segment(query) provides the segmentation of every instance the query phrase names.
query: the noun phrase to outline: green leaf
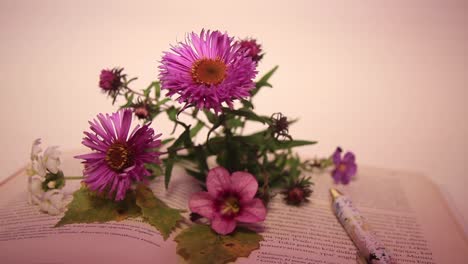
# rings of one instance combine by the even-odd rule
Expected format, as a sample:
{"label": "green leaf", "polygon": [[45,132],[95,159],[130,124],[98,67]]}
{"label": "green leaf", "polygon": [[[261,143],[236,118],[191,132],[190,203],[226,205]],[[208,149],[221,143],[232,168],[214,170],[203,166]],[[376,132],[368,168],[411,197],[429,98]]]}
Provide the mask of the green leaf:
{"label": "green leaf", "polygon": [[165,179],[164,184],[165,182],[165,188],[167,189],[169,184],[172,173],[173,168],[175,160],[173,160],[175,159],[171,157],[166,160],[164,160],[165,168]]}
{"label": "green leaf", "polygon": [[207,156],[207,155],[203,146],[199,145],[194,147],[194,152],[196,160],[198,164],[198,167],[202,173],[208,171]]}
{"label": "green leaf", "polygon": [[197,118],[197,116],[199,112],[200,109],[199,108],[195,108],[192,112],[192,114],[191,114],[193,118]]}
{"label": "green leaf", "polygon": [[120,221],[132,217],[137,217],[141,215],[141,209],[136,205],[135,194],[132,192],[128,192],[124,200],[119,202],[109,199],[89,190],[89,189],[83,186],[73,194],[73,201],[68,205],[68,209],[63,217],[55,226],[57,227],[74,223],[88,223],[99,222],[99,223],[111,221]]}
{"label": "green leaf", "polygon": [[245,117],[247,120],[256,121],[260,122],[264,124],[268,122],[270,118],[257,115],[253,111],[245,109],[232,110],[228,108],[223,108],[223,111],[226,113],[233,114],[233,115]]}
{"label": "green leaf", "polygon": [[176,250],[176,252],[186,260],[190,264],[222,264],[235,261],[238,257],[248,257],[252,251],[258,249],[263,238],[262,236],[254,232],[244,228],[239,228],[232,234],[223,236],[218,234],[211,230],[210,226],[196,224],[185,230],[175,237],[175,240],[178,244]]}
{"label": "green leaf", "polygon": [[276,71],[278,68],[278,66],[275,66],[274,68],[267,73],[256,83],[256,87],[251,91],[251,95],[254,96],[260,89],[261,88],[265,86],[270,87],[272,87],[273,86],[269,83],[268,82],[271,77]]}
{"label": "green leaf", "polygon": [[161,141],[161,145],[165,145],[169,143],[175,139],[173,138],[169,138],[165,139]]}
{"label": "green leaf", "polygon": [[195,137],[198,133],[205,125],[202,121],[198,121],[196,125],[190,130],[190,137]]}
{"label": "green leaf", "polygon": [[203,111],[205,114],[207,118],[210,123],[214,124],[216,123],[218,118],[217,117],[217,116],[210,111],[208,110],[203,110]]}
{"label": "green leaf", "polygon": [[296,147],[308,145],[312,145],[317,143],[317,141],[297,140],[289,140],[279,141],[275,140],[270,144],[270,148],[273,150],[288,149]]}
{"label": "green leaf", "polygon": [[205,182],[206,178],[206,174],[204,173],[193,170],[186,168],[185,167],[185,171],[190,175],[196,179],[201,180],[199,181]]}
{"label": "green leaf", "polygon": [[234,129],[240,127],[242,127],[244,124],[240,118],[231,118],[226,120],[226,127],[229,129]]}
{"label": "green leaf", "polygon": [[163,99],[162,100],[157,102],[156,107],[159,107],[172,99],[168,98],[165,98]]}
{"label": "green leaf", "polygon": [[144,97],[148,97],[150,93],[152,88],[153,88],[153,84],[152,84],[149,86],[144,90],[143,89],[143,93]]}
{"label": "green leaf", "polygon": [[242,103],[244,108],[247,108],[254,109],[254,106],[251,101],[243,99],[242,98],[241,103]]}
{"label": "green leaf", "polygon": [[168,238],[171,232],[182,218],[181,214],[182,210],[174,209],[169,207],[162,201],[156,197],[154,195],[151,189],[141,183],[136,189],[136,204],[141,208],[141,212],[144,219],[146,221],[150,224],[158,229],[161,233],[165,241]]}
{"label": "green leaf", "polygon": [[177,149],[178,148],[185,145],[186,146],[190,146],[192,142],[191,139],[190,135],[190,131],[189,127],[186,127],[186,128],[174,142],[168,150],[171,151],[176,151]]}
{"label": "green leaf", "polygon": [[267,84],[272,75],[275,73],[279,66],[275,66],[273,69],[268,72],[257,82],[257,86],[262,85],[263,85]]}
{"label": "green leaf", "polygon": [[177,117],[178,109],[177,109],[173,106],[166,110],[166,114],[167,113],[169,119],[174,122],[178,121],[177,120]]}
{"label": "green leaf", "polygon": [[127,101],[126,104],[122,105],[119,109],[126,108],[133,106],[133,102],[134,94],[132,93],[127,93],[126,92],[125,97]]}
{"label": "green leaf", "polygon": [[158,99],[159,99],[161,94],[161,90],[160,83],[156,81],[157,82],[153,82],[153,85],[155,89],[155,98]]}

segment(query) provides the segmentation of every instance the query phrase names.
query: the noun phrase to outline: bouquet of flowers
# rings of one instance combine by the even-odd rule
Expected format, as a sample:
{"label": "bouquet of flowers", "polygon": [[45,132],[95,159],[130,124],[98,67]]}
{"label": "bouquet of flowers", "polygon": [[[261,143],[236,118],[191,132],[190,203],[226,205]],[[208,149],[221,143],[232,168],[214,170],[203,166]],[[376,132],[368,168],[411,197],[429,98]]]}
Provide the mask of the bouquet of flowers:
{"label": "bouquet of flowers", "polygon": [[[157,177],[163,177],[166,189],[170,184],[174,166],[181,166],[198,181],[204,191],[193,194],[188,205],[191,211],[189,225],[174,238],[178,244],[177,253],[190,263],[225,263],[248,255],[260,246],[261,234],[247,228],[249,224],[262,222],[267,216],[268,202],[273,195],[282,195],[286,203],[296,206],[303,204],[312,193],[312,181],[303,172],[335,166],[331,173],[336,182],[347,184],[357,171],[354,154],[348,151],[343,157],[340,147],[329,157],[309,160],[304,160],[293,152],[294,148],[317,143],[313,141],[295,139],[289,132],[289,126],[296,122],[279,112],[261,116],[255,112],[253,100],[264,87],[272,87],[269,80],[279,67],[275,67],[256,81],[257,67],[264,55],[261,47],[255,39],[237,40],[225,33],[201,30],[200,34],[190,32],[184,42],[177,43],[164,53],[159,68],[159,79],[142,90],[133,89],[132,83],[137,78],[130,78],[121,67],[101,71],[99,86],[110,98],[114,104],[122,98],[125,102],[116,113],[99,114],[91,121],[89,131],[85,131],[82,144],[90,149],[89,153],[75,156],[84,163],[82,187],[75,192],[66,212],[56,226],[78,223],[117,221],[138,216],[159,230],[166,240],[174,229],[181,228],[177,223],[184,219],[179,209],[171,208],[158,198],[147,185]],[[33,144],[30,172],[30,190],[59,193],[67,178],[58,168],[59,161],[55,146],[43,156],[38,156],[39,140]],[[164,116],[174,124],[172,134],[165,138],[153,129],[153,121]],[[263,128],[256,133],[244,134],[244,128],[251,123],[259,123]],[[202,250],[207,244],[218,254],[208,254]],[[63,212],[61,203],[52,209],[43,211]],[[142,124],[131,126],[135,116]],[[165,90],[166,98],[161,95]]]}

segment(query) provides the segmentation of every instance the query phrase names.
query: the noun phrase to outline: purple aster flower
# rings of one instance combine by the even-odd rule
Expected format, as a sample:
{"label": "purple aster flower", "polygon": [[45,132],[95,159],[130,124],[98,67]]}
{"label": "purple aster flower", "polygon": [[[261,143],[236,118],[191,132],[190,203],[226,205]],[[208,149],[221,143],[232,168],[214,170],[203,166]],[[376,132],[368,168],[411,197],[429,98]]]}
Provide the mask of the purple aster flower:
{"label": "purple aster flower", "polygon": [[90,148],[94,152],[87,154],[76,156],[76,158],[82,159],[85,166],[84,170],[85,182],[90,189],[101,193],[106,192],[111,197],[115,196],[115,200],[123,200],[128,190],[133,182],[145,181],[146,177],[150,175],[149,171],[145,168],[145,163],[160,163],[159,157],[160,153],[156,149],[160,147],[161,143],[158,139],[161,134],[155,135],[154,130],[147,124],[142,126],[138,125],[130,132],[132,117],[132,111],[129,109],[124,109],[110,115],[99,114],[95,120],[89,122],[90,128],[94,133],[84,132],[86,136],[81,143]]}
{"label": "purple aster flower", "polygon": [[231,38],[227,34],[223,34],[218,31],[206,31],[202,30],[200,34],[192,33],[188,35],[185,43],[180,42],[178,45],[171,48],[172,52],[165,52],[161,62],[160,70],[160,77],[162,88],[168,90],[167,96],[178,95],[177,101],[183,103],[187,106],[195,106],[198,108],[213,109],[217,112],[221,111],[221,107],[225,104],[232,108],[233,104],[233,100],[243,98],[250,96],[250,91],[255,86],[253,80],[256,74],[256,64],[249,56],[245,56],[246,51],[242,50],[240,45]]}
{"label": "purple aster flower", "polygon": [[121,88],[122,84],[123,84],[121,79],[123,76],[122,74],[123,68],[115,68],[111,70],[107,69],[103,69],[101,72],[100,76],[99,87],[103,89],[104,92],[108,92],[109,94],[114,93],[115,93]]}
{"label": "purple aster flower", "polygon": [[263,55],[262,53],[261,55],[262,50],[261,45],[257,43],[258,42],[254,39],[244,39],[246,40],[241,40],[239,43],[241,47],[242,50],[246,50],[247,52],[246,54],[252,58],[256,63],[262,59]]}
{"label": "purple aster flower", "polygon": [[236,222],[253,223],[264,221],[266,214],[266,209],[263,203],[260,199],[254,197],[258,188],[258,183],[253,175],[249,173],[240,171],[235,172],[231,175],[224,167],[218,167],[209,171],[206,181],[207,192],[200,192],[193,194],[189,202],[189,206],[191,211],[207,218],[211,220],[211,227],[218,233],[224,235],[233,232],[236,226]]}
{"label": "purple aster flower", "polygon": [[339,183],[348,184],[353,176],[357,173],[357,166],[355,161],[355,157],[354,153],[350,152],[346,153],[343,158],[341,156],[342,150],[339,146],[331,157],[335,166],[334,170],[332,172],[332,176],[335,181],[335,183]]}

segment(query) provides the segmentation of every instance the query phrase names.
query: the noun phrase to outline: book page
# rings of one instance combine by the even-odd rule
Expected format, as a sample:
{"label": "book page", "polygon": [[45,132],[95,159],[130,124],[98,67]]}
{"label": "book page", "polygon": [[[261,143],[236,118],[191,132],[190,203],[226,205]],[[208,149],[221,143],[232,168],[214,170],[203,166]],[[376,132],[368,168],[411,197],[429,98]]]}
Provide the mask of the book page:
{"label": "book page", "polygon": [[356,248],[332,212],[329,188],[333,186],[352,198],[354,204],[368,221],[397,263],[422,263],[426,264],[441,263],[465,263],[468,258],[468,244],[461,230],[444,204],[440,195],[434,187],[426,178],[419,175],[401,174],[386,170],[366,168],[360,170],[356,179],[346,186],[335,186],[328,172],[322,175],[314,175],[315,183],[314,194],[307,205],[298,207],[288,206],[278,196],[271,202],[265,225],[264,239],[261,249],[253,253],[249,259],[243,259],[240,263],[310,264],[317,263],[331,264],[336,263],[356,263]]}
{"label": "book page", "polygon": [[[52,216],[39,212],[39,207],[28,204],[27,183],[27,176],[23,172],[9,180],[0,187],[0,263],[95,263],[99,262],[112,263],[137,263],[141,264],[150,263],[177,263],[179,258],[175,252],[176,245],[173,239],[174,234],[165,241],[156,229],[139,218],[117,222],[82,224],[72,224],[57,228],[52,227],[60,220],[61,216]],[[180,169],[175,169],[169,190],[165,191],[162,177],[156,180],[152,187],[157,196],[175,208],[186,209],[188,199],[193,192],[199,191],[198,186],[191,177],[187,175]],[[81,165],[70,156],[66,156],[65,163],[62,167],[67,175],[81,175]],[[70,194],[80,187],[80,180],[71,180],[66,182],[65,190]]]}
{"label": "book page", "polygon": [[[328,190],[332,185],[352,198],[355,205],[368,220],[370,224],[398,263],[465,263],[468,258],[468,248],[466,239],[452,216],[435,186],[423,176],[369,168],[361,168],[355,181],[346,186],[334,186],[329,173],[313,175],[315,186],[310,202],[303,206],[298,207],[285,205],[280,195],[275,196],[270,204],[266,221],[262,224],[249,226],[261,232],[265,239],[261,244],[261,248],[253,252],[249,258],[239,258],[238,263],[271,263],[286,264],[299,263],[303,264],[324,263],[356,263],[356,249],[332,212],[331,207],[331,200]],[[5,263],[82,263],[86,261],[92,263],[100,260],[115,263],[126,263],[130,260],[136,263],[178,263],[180,259],[175,252],[176,245],[173,240],[174,234],[165,242],[155,228],[137,219],[99,224],[75,224],[57,228],[52,228],[61,217],[54,217],[38,212],[38,207],[27,204],[26,177],[24,173],[17,176],[0,186],[0,258]],[[183,170],[177,169],[174,173],[169,190],[164,190],[163,179],[157,179],[152,188],[157,196],[175,208],[186,209],[188,200],[191,194],[199,190],[195,180],[187,175]],[[81,175],[81,165],[70,156],[64,157],[66,162],[62,167],[67,175]],[[79,181],[67,181],[66,190],[70,193],[79,188]]]}

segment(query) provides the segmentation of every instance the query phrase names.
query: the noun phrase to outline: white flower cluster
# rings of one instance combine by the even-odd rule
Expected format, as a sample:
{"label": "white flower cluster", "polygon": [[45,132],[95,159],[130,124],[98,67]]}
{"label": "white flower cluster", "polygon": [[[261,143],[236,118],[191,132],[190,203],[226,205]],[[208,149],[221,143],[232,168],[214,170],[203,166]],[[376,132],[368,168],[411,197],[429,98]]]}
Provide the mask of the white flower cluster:
{"label": "white flower cluster", "polygon": [[60,153],[57,146],[48,147],[41,156],[42,150],[40,146],[42,140],[36,139],[33,143],[31,151],[31,161],[27,169],[28,179],[29,204],[39,205],[40,210],[51,215],[57,215],[64,211],[65,205],[65,196],[62,189],[56,189],[57,181],[50,181],[46,183],[47,188],[43,188],[46,181],[46,176],[49,174],[56,174],[61,173],[59,168],[60,164]]}

